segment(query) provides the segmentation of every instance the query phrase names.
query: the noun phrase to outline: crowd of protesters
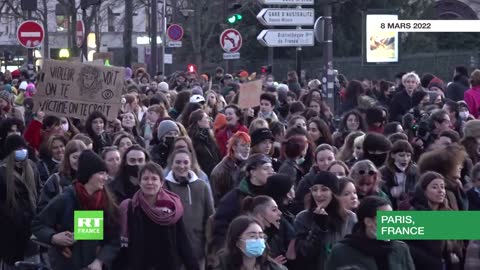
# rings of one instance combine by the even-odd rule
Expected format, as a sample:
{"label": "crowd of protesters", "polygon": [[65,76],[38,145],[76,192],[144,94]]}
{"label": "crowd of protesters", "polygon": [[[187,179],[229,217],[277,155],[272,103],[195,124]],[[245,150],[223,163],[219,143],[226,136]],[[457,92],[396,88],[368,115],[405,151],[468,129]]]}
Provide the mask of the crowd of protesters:
{"label": "crowd of protesters", "polygon": [[[448,83],[432,74],[400,73],[393,80],[349,80],[338,74],[336,86],[340,102],[339,116],[327,105],[324,85],[318,80],[308,80],[292,71],[288,73],[284,81],[269,74],[249,74],[246,70],[231,75],[218,67],[213,74],[177,72],[167,78],[160,75],[152,77],[142,68],[133,71],[127,67],[122,105],[117,119],[110,121],[100,112],[92,112],[86,120],[46,114],[33,108],[36,91],[35,82],[26,71],[4,72],[0,80],[0,269],[16,269],[14,263],[45,255],[48,267],[58,270],[103,269],[124,270],[178,269],[255,270],[308,269],[323,270],[400,270],[421,269],[444,270],[480,269],[480,241],[438,240],[383,241],[377,239],[376,211],[408,210],[437,211],[480,210],[480,107],[480,69],[472,72],[461,66],[456,68],[452,81]],[[75,240],[73,213],[77,210],[102,210],[104,214],[104,240]],[[264,83],[257,107],[239,108],[241,84],[258,79]]]}

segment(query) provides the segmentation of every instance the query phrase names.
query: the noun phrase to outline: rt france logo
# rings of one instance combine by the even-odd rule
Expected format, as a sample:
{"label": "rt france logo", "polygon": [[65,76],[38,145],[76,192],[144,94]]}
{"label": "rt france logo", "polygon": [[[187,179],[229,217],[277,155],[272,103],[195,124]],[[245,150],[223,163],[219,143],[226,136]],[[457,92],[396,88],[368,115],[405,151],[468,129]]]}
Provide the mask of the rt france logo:
{"label": "rt france logo", "polygon": [[74,240],[103,240],[103,234],[104,224],[103,211],[74,211]]}

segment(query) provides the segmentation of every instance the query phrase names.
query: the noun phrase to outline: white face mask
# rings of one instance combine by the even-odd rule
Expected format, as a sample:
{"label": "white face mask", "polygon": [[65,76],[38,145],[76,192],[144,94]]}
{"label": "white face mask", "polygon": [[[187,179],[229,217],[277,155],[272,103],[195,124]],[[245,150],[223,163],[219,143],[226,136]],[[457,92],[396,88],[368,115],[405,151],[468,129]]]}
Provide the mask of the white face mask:
{"label": "white face mask", "polygon": [[66,132],[67,131],[69,130],[69,126],[68,122],[64,124],[61,124],[61,126],[62,130]]}
{"label": "white face mask", "polygon": [[469,112],[467,111],[461,111],[463,112],[459,112],[459,114],[462,120],[466,120],[469,116]]}
{"label": "white face mask", "polygon": [[248,159],[249,153],[244,153],[236,152],[235,155],[236,158],[241,161],[244,161]]}

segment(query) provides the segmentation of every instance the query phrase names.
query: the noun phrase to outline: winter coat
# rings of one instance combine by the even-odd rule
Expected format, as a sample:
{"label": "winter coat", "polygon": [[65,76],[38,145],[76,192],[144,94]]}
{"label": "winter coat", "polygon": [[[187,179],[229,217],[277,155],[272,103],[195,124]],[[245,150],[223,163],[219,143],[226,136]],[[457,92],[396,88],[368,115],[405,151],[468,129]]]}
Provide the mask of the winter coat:
{"label": "winter coat", "polygon": [[407,113],[413,106],[413,101],[411,96],[409,96],[406,90],[401,90],[400,92],[396,93],[392,99],[391,106],[389,110],[390,115],[389,120],[390,122],[395,121],[402,122],[402,119],[403,115]]}
{"label": "winter coat", "polygon": [[456,102],[464,99],[464,93],[468,90],[469,86],[464,84],[461,82],[462,80],[467,82],[468,85],[468,77],[457,76],[453,79],[455,80],[447,86],[446,94],[446,98],[450,99]]}
{"label": "winter coat", "polygon": [[213,236],[212,243],[210,243],[212,247],[212,251],[215,252],[222,248],[223,248],[228,227],[231,221],[239,215],[240,215],[241,206],[243,199],[247,196],[251,196],[266,195],[262,190],[253,191],[248,179],[243,179],[236,188],[227,193],[220,201],[217,207],[213,220]]}
{"label": "winter coat", "polygon": [[138,185],[134,185],[130,180],[128,175],[121,174],[116,176],[114,180],[108,183],[108,188],[112,193],[114,195],[114,199],[117,204],[120,204],[123,200],[127,199],[131,199],[135,193],[139,190],[139,186]]}
{"label": "winter coat", "polygon": [[[406,177],[404,184],[404,194],[401,194],[399,198],[395,198],[391,193],[391,189],[399,185],[396,176],[397,171],[392,171],[392,168],[386,166],[382,166],[379,170],[382,176],[383,184],[382,189],[388,196],[392,204],[393,209],[398,209],[398,208],[402,201],[408,200],[408,197],[415,191],[415,187],[417,180],[417,168],[415,164],[409,165],[404,173]],[[396,166],[394,164],[395,168],[396,170]]]}
{"label": "winter coat", "polygon": [[162,168],[166,168],[168,164],[168,158],[171,151],[167,145],[161,142],[158,144],[153,146],[150,152],[151,160],[156,163],[160,165]]}
{"label": "winter coat", "polygon": [[[233,267],[226,257],[226,256],[222,254],[219,259],[217,265],[213,266],[213,270],[240,270],[240,268],[238,269],[233,268]],[[279,264],[270,259],[268,259],[265,266],[255,269],[266,270],[286,270],[288,269],[284,266]]]}
{"label": "winter coat", "polygon": [[[336,270],[348,266],[356,266],[366,270],[384,270],[377,267],[374,257],[366,255],[363,251],[349,245],[347,238],[337,243],[333,248],[326,265],[326,269],[331,270]],[[414,270],[415,268],[408,247],[404,242],[398,241],[391,241],[391,246],[392,250],[388,256],[389,270]]]}
{"label": "winter coat", "polygon": [[111,146],[113,142],[112,137],[108,134],[105,132],[104,132],[100,135],[89,135],[93,142],[93,151],[99,154],[102,152],[104,147]]}
{"label": "winter coat", "polygon": [[182,263],[187,270],[197,270],[199,266],[194,256],[191,243],[188,239],[183,217],[174,224],[170,225],[160,225],[153,222],[145,213],[140,206],[134,208],[131,203],[120,205],[120,213],[126,214],[128,227],[128,246],[125,251],[125,256],[122,258],[117,257],[117,261],[121,260],[124,264],[115,265],[115,270],[127,269],[131,270],[142,269],[165,270],[174,270],[181,269]]}
{"label": "winter coat", "polygon": [[[458,264],[452,265],[449,253],[455,253],[459,258],[463,258],[463,241],[455,240],[409,240],[404,242],[409,245],[411,255],[413,259],[416,269],[436,269],[440,270],[445,269],[458,269]],[[407,210],[424,211],[433,211],[430,206],[422,188],[417,187],[410,201],[411,209]],[[446,211],[451,210],[446,203],[439,206],[439,211]]]}
{"label": "winter coat", "polygon": [[59,173],[55,173],[49,177],[42,189],[40,194],[39,201],[37,205],[37,210],[39,214],[42,211],[54,197],[63,192],[67,187],[71,185],[72,181],[72,178]]}
{"label": "winter coat", "polygon": [[238,123],[236,126],[232,127],[227,126],[217,132],[216,131],[215,138],[220,151],[221,156],[223,157],[227,155],[227,144],[229,139],[238,131],[242,131],[246,133],[248,133],[248,128],[242,124]]}
{"label": "winter coat", "polygon": [[294,181],[294,186],[296,187],[297,186],[304,175],[304,171],[303,170],[294,160],[289,158],[284,161],[280,167],[278,171],[278,173],[285,174],[289,175]]}
{"label": "winter coat", "polygon": [[40,178],[42,185],[43,186],[50,176],[58,171],[58,167],[59,163],[55,162],[52,158],[47,158],[40,160],[37,165],[38,170],[39,172]]}
{"label": "winter coat", "polygon": [[[7,263],[13,265],[14,261],[22,260],[31,235],[30,224],[36,214],[35,203],[30,201],[27,188],[23,182],[19,180],[15,182],[17,193],[16,199],[17,203],[17,208],[12,212],[6,205],[6,179],[5,175],[7,170],[11,170],[11,168],[6,168],[4,163],[0,167],[0,261],[3,260]],[[33,162],[28,161],[34,170],[35,183],[37,183],[37,190],[39,190],[39,178]]]}
{"label": "winter coat", "polygon": [[210,177],[212,171],[215,167],[221,160],[220,152],[217,145],[215,141],[212,141],[211,137],[207,134],[200,132],[195,136],[191,137],[194,148],[196,154],[198,162],[202,170]]}
{"label": "winter coat", "polygon": [[329,268],[325,268],[325,263],[330,253],[332,246],[346,235],[351,233],[354,225],[357,221],[356,215],[352,211],[347,211],[346,219],[339,231],[334,232],[317,220],[324,218],[328,218],[328,216],[315,214],[309,210],[304,210],[297,215],[294,225],[296,234],[296,242],[297,266],[299,269],[310,270],[316,270],[331,269]]}
{"label": "winter coat", "polygon": [[187,183],[181,183],[176,180],[171,172],[167,175],[165,184],[167,189],[177,194],[181,199],[184,209],[183,219],[185,223],[185,228],[193,250],[197,259],[203,259],[206,255],[206,226],[208,218],[214,213],[214,209],[212,197],[209,188],[203,181],[199,180],[196,174],[192,170],[189,173],[189,178]]}
{"label": "winter coat", "polygon": [[234,188],[237,182],[239,182],[238,177],[240,173],[241,169],[239,165],[234,159],[229,156],[225,156],[214,168],[211,173],[210,178],[210,182],[215,203],[216,206],[223,197],[226,194]]}
{"label": "winter coat", "polygon": [[309,188],[312,186],[315,179],[315,175],[319,172],[318,171],[316,166],[312,166],[312,167],[308,173],[302,178],[298,184],[295,189],[295,197],[294,201],[293,214],[297,214],[305,209],[305,205],[304,201],[305,195],[309,193]]}
{"label": "winter coat", "polygon": [[467,191],[467,196],[469,204],[468,203],[469,207],[468,210],[480,210],[480,190],[477,188],[473,187]]}
{"label": "winter coat", "polygon": [[[120,248],[120,228],[118,223],[107,222],[111,217],[104,217],[104,240],[77,241],[70,247],[72,254],[71,258],[67,258],[62,255],[62,249],[56,245],[49,249],[49,259],[53,270],[62,270],[66,269],[79,270],[86,267],[98,258],[104,265],[109,266],[112,261],[116,256]],[[53,199],[35,218],[32,223],[32,232],[37,238],[41,242],[50,244],[54,234],[66,231],[74,232],[74,210],[82,210],[74,188],[70,186],[61,194]]]}
{"label": "winter coat", "polygon": [[480,240],[471,240],[468,245],[466,252],[466,256],[465,261],[464,270],[476,270],[480,269]]}
{"label": "winter coat", "polygon": [[467,104],[470,114],[477,120],[480,115],[480,86],[476,86],[469,89],[464,93],[464,99]]}

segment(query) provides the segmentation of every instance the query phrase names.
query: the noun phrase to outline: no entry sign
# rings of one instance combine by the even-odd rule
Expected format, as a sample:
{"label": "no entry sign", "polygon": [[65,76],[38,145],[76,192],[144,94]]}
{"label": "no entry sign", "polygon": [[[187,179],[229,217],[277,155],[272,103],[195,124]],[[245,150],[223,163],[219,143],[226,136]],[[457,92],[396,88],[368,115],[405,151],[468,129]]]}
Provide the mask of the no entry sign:
{"label": "no entry sign", "polygon": [[28,20],[30,21],[25,21],[21,23],[17,30],[17,39],[22,46],[29,49],[32,49],[40,46],[43,41],[44,37],[44,30],[41,24],[34,21]]}
{"label": "no entry sign", "polygon": [[220,44],[223,50],[228,53],[234,53],[239,51],[242,45],[243,40],[241,34],[235,29],[231,28],[223,31],[220,36]]}

